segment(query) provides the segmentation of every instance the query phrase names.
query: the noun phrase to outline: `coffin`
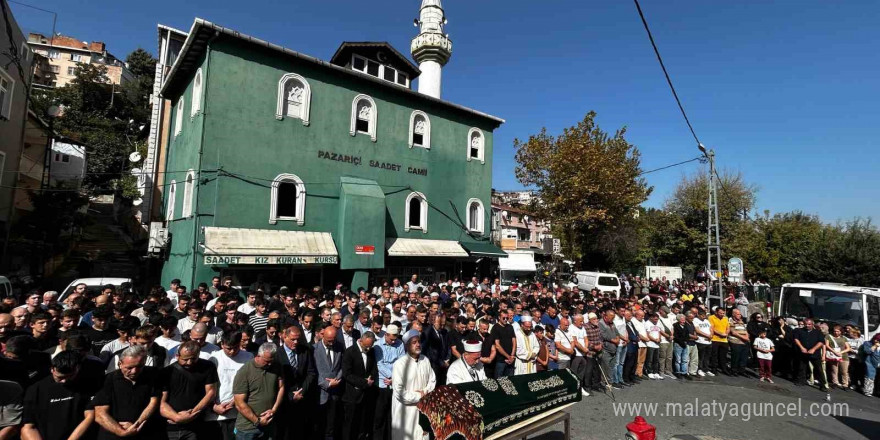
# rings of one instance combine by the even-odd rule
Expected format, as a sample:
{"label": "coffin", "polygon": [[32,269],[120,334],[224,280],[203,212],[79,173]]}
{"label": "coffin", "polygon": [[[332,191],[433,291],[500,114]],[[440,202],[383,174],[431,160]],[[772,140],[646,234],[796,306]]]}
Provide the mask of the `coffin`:
{"label": "coffin", "polygon": [[418,405],[420,413],[419,423],[432,440],[482,440],[513,426],[525,426],[530,419],[535,419],[581,400],[580,382],[568,369],[494,379],[438,387],[422,399]]}

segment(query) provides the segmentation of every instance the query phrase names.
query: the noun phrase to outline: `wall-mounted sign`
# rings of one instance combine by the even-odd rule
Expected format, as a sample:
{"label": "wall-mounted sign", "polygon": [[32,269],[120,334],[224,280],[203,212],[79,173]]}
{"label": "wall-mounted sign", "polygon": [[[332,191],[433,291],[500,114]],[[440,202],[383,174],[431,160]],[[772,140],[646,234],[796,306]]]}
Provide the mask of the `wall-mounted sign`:
{"label": "wall-mounted sign", "polygon": [[373,245],[355,245],[355,253],[359,255],[374,255],[375,251],[375,246]]}
{"label": "wall-mounted sign", "polygon": [[731,258],[728,262],[728,277],[731,281],[736,282],[741,280],[744,274],[744,270],[743,261],[739,258]]}
{"label": "wall-mounted sign", "polygon": [[[361,166],[364,162],[361,156],[348,155],[330,151],[319,150],[317,153],[319,159],[351,164],[357,166]],[[368,167],[397,172],[401,172],[404,168],[402,165],[397,163],[383,162],[372,159],[368,161]],[[417,167],[407,166],[406,173],[415,175],[428,176],[428,169],[423,167]]]}
{"label": "wall-mounted sign", "polygon": [[203,264],[210,265],[295,265],[320,264],[338,264],[338,256],[230,256],[205,255]]}

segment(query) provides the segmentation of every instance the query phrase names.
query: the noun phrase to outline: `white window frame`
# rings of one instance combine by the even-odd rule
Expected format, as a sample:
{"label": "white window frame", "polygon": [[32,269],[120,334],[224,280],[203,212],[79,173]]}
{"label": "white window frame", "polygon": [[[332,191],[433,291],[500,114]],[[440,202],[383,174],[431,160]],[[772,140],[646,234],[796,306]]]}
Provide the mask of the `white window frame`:
{"label": "white window frame", "polygon": [[8,85],[5,90],[5,95],[8,102],[0,102],[0,118],[10,119],[11,117],[12,102],[14,99],[15,86],[16,82],[4,69],[0,68],[0,78],[5,79]]}
{"label": "white window frame", "polygon": [[414,133],[416,117],[419,116],[423,117],[426,123],[426,130],[423,136],[422,144],[417,147],[428,149],[431,149],[431,123],[428,116],[424,111],[416,110],[411,113],[409,128],[409,140],[408,142],[410,149],[418,145],[414,144]]}
{"label": "white window frame", "polygon": [[182,131],[183,120],[184,106],[184,97],[182,94],[178,101],[177,106],[175,118],[175,125],[174,132],[175,136],[179,136]]}
{"label": "white window frame", "polygon": [[47,53],[47,58],[52,59],[59,59],[61,54],[59,50],[55,49],[49,49]]}
{"label": "white window frame", "polygon": [[194,193],[194,189],[196,180],[194,169],[188,169],[186,176],[184,190],[182,212],[182,217],[185,218],[191,217],[193,213]]}
{"label": "white window frame", "polygon": [[71,53],[71,58],[70,56],[71,61],[78,62],[83,62],[83,55],[78,53]]}
{"label": "white window frame", "polygon": [[75,76],[75,67],[73,66],[68,66],[67,69],[67,75],[70,76]]}
{"label": "white window frame", "polygon": [[[428,205],[427,200],[424,194],[420,192],[411,192],[407,197],[405,201],[405,208],[404,229],[407,233],[411,230],[420,230],[424,233],[428,233]],[[409,221],[411,213],[410,208],[410,203],[413,198],[417,198],[421,200],[420,207],[420,226],[418,227],[411,226]]]}
{"label": "white window frame", "polygon": [[176,189],[177,185],[175,180],[172,180],[169,185],[168,195],[166,207],[166,221],[170,222],[174,220],[174,215],[176,200]]}
{"label": "white window frame", "polygon": [[[273,181],[271,187],[271,194],[269,224],[277,224],[278,221],[294,221],[300,226],[304,225],[305,215],[306,189],[302,180],[297,176],[293,174],[279,174]],[[295,183],[297,187],[297,193],[295,213],[296,217],[282,216],[276,216],[276,212],[278,201],[278,190],[280,183]]]}
{"label": "white window frame", "polygon": [[[471,198],[466,205],[466,224],[468,231],[480,233],[484,233],[485,229],[485,209],[482,201],[476,198]],[[479,214],[479,218],[477,218],[476,229],[471,228],[471,209],[470,209],[473,204],[477,204],[479,208],[478,212]]]}
{"label": "white window frame", "polygon": [[[483,164],[485,164],[485,157],[486,139],[484,133],[479,128],[473,127],[468,131],[467,140],[467,145],[466,152],[468,161],[479,160]],[[471,140],[474,133],[478,134],[481,140],[481,146],[479,149],[478,157],[471,157]]]}
{"label": "white window frame", "polygon": [[193,84],[192,98],[190,115],[192,119],[199,113],[201,109],[202,95],[204,79],[202,74],[202,70],[200,67],[196,72],[194,77]]}
{"label": "white window frame", "polygon": [[358,105],[361,101],[365,100],[369,102],[372,109],[369,124],[369,132],[365,133],[370,135],[372,142],[377,142],[377,119],[378,110],[375,101],[370,96],[363,94],[359,94],[353,99],[352,104],[350,124],[350,135],[353,137],[362,132],[358,132],[356,126],[358,109]]}
{"label": "white window frame", "polygon": [[[395,71],[395,81],[390,81],[384,78],[384,76],[386,65],[376,60],[372,60],[362,56],[354,54],[352,54],[351,69],[378,78],[401,87],[410,88],[410,79],[408,74],[395,67],[387,66],[390,69]],[[368,63],[371,61],[377,63],[379,66],[378,77],[368,73]],[[364,70],[359,70],[354,68],[354,59],[361,59],[364,63]],[[400,84],[397,80],[400,75],[404,76],[406,79],[405,84]]]}
{"label": "white window frame", "polygon": [[292,80],[298,81],[304,86],[302,110],[300,118],[304,126],[310,125],[310,108],[311,90],[310,85],[306,79],[300,75],[295,73],[287,73],[280,78],[278,85],[278,90],[276,112],[276,120],[282,120],[286,117],[296,119],[287,115],[284,108],[286,99],[285,90],[288,82]]}

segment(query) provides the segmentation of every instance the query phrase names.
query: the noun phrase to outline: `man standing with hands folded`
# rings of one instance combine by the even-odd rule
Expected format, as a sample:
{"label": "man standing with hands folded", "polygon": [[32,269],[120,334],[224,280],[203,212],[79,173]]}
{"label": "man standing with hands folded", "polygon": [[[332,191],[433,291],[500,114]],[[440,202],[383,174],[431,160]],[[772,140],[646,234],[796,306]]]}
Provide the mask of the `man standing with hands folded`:
{"label": "man standing with hands folded", "polygon": [[167,431],[169,440],[196,440],[210,435],[204,416],[206,412],[211,410],[217,393],[218,376],[215,365],[209,361],[199,358],[200,346],[196,341],[186,341],[180,345],[177,354],[177,362],[165,367],[161,372],[162,394],[159,413],[167,420]]}
{"label": "man standing with hands folded", "polygon": [[274,417],[278,411],[284,398],[285,390],[282,371],[276,362],[276,355],[278,348],[274,343],[266,342],[260,346],[254,359],[243,366],[236,374],[233,385],[233,391],[235,406],[239,413],[236,420],[235,431],[237,440],[273,440],[275,428]]}

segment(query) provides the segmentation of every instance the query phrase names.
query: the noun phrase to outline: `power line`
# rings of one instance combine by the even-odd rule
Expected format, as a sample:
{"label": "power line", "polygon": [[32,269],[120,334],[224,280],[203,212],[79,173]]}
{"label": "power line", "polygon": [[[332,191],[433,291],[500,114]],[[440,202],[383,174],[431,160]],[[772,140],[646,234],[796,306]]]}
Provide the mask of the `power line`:
{"label": "power line", "polygon": [[667,169],[703,159],[703,156],[700,156],[684,161],[669,165],[639,173],[638,176],[640,176],[651,173]]}
{"label": "power line", "polygon": [[669,86],[681,112],[691,133],[698,145],[700,145],[700,142],[692,126],[680,100],[674,87],[672,82],[653,37],[641,8],[638,0],[634,0],[636,6],[640,17],[649,38],[652,46]]}

